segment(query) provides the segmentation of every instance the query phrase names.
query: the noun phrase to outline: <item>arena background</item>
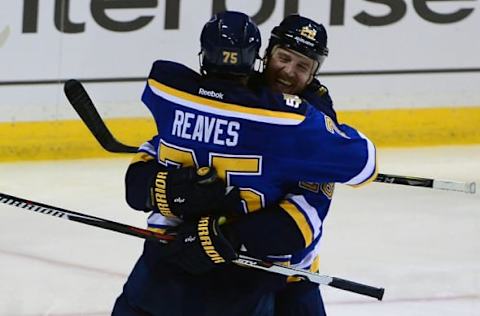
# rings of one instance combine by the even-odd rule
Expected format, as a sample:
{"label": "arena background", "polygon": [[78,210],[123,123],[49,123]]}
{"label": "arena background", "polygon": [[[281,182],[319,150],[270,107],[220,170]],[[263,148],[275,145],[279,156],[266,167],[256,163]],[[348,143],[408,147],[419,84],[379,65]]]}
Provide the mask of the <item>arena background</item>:
{"label": "arena background", "polygon": [[341,121],[354,125],[373,139],[377,146],[420,146],[480,143],[480,42],[477,37],[480,26],[480,3],[475,0],[412,0],[379,1],[259,0],[250,1],[204,0],[80,0],[3,0],[0,4],[0,161],[78,158],[109,156],[96,143],[70,106],[63,93],[63,81],[74,78],[83,81],[103,117],[108,118],[108,124],[121,141],[134,145],[139,144],[154,134],[154,125],[140,100],[145,78],[153,61],[157,59],[175,60],[198,70],[199,35],[202,26],[214,12],[226,9],[242,11],[253,17],[261,29],[265,48],[271,28],[289,13],[297,12],[323,23],[328,30],[330,54],[322,69],[320,79],[329,88]]}

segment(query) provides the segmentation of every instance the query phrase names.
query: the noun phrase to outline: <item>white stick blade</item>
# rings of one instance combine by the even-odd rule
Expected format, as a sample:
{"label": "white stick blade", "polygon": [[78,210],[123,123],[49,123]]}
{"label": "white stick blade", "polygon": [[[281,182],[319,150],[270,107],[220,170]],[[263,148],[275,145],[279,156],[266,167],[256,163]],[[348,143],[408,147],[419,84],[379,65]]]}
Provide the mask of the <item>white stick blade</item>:
{"label": "white stick blade", "polygon": [[433,184],[433,188],[436,189],[451,191],[455,191],[468,193],[473,194],[476,192],[476,183],[474,182],[460,182],[450,181],[438,180],[434,180]]}

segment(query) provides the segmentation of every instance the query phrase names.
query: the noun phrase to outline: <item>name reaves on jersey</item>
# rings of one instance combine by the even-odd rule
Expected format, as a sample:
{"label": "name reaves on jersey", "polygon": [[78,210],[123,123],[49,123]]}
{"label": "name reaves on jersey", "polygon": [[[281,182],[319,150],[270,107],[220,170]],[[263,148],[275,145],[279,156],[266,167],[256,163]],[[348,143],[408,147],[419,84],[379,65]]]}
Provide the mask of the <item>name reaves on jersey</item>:
{"label": "name reaves on jersey", "polygon": [[190,140],[224,146],[236,146],[238,142],[240,127],[240,122],[236,121],[232,121],[220,118],[211,117],[199,114],[196,114],[179,110],[175,110],[174,120],[172,127],[171,135]]}

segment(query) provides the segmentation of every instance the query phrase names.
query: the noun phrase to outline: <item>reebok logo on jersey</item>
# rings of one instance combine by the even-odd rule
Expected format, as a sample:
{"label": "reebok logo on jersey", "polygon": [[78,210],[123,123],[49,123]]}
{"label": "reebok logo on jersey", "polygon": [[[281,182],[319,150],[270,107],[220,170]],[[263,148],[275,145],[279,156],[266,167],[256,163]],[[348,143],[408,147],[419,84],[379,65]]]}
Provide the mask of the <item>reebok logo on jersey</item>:
{"label": "reebok logo on jersey", "polygon": [[206,90],[202,88],[200,88],[198,92],[200,95],[212,97],[218,99],[223,99],[224,94],[220,92],[216,92],[212,90]]}

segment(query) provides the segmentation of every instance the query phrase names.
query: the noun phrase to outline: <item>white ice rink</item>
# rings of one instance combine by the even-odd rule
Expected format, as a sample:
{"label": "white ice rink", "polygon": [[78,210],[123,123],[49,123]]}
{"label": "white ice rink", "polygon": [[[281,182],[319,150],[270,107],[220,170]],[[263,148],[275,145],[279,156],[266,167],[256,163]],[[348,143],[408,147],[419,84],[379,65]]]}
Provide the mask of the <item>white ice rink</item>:
{"label": "white ice rink", "polygon": [[[330,213],[324,224],[321,273],[387,288],[383,302],[373,299],[326,287],[322,287],[328,315],[410,316],[431,315],[480,316],[480,195],[374,183],[363,188],[353,189],[338,184]],[[109,315],[112,305],[141,250],[142,240],[112,232],[0,204],[0,316],[36,316],[40,315],[63,316],[92,316]],[[144,227],[145,215],[129,210],[123,199],[123,176],[130,157],[124,157],[117,159],[19,163],[0,164],[0,192],[9,194],[137,226]],[[379,152],[380,172],[385,173],[464,181],[480,181],[480,146],[421,149],[384,149]]]}

